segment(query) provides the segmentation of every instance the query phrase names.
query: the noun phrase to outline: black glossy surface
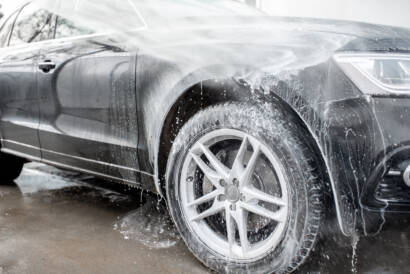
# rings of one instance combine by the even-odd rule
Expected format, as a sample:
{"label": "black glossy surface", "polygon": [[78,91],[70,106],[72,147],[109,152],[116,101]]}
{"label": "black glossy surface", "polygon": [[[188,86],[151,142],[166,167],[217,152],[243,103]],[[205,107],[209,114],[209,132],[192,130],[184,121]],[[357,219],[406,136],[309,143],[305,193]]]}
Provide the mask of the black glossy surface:
{"label": "black glossy surface", "polygon": [[[331,175],[327,180],[332,191],[341,229],[348,236],[367,222],[368,216],[361,206],[373,211],[389,209],[388,204],[374,202],[374,189],[398,152],[410,158],[407,150],[410,142],[410,102],[409,95],[376,94],[372,96],[367,95],[374,87],[354,84],[333,59],[335,54],[346,52],[410,53],[410,31],[405,29],[348,22],[306,19],[274,18],[259,16],[194,17],[174,16],[161,17],[148,7],[135,2],[143,17],[149,15],[148,26],[124,33],[121,17],[110,27],[118,29],[110,34],[97,34],[42,41],[0,50],[0,130],[3,151],[104,176],[151,190],[161,191],[168,151],[180,126],[200,108],[230,100],[251,101],[269,111],[269,101],[280,100],[289,112],[300,117],[300,124],[312,132],[311,140],[323,162],[324,173]],[[85,16],[69,6],[58,10],[54,5],[49,11],[81,25],[89,21],[99,31],[111,21],[102,19],[104,10]],[[89,30],[74,25],[67,27],[73,33],[90,34]],[[52,63],[56,66],[44,67],[41,63]],[[134,21],[142,22],[138,15]]]}
{"label": "black glossy surface", "polygon": [[[58,43],[48,43],[43,46],[39,58],[43,60],[53,60],[57,65],[55,69],[47,73],[39,72],[38,77],[38,85],[40,105],[40,115],[39,138],[42,144],[42,155],[43,159],[57,162],[61,161],[62,154],[72,156],[65,159],[64,163],[74,167],[78,167],[121,178],[138,182],[137,174],[126,169],[138,170],[138,162],[136,150],[138,138],[135,83],[135,53],[128,53],[116,47],[107,45],[102,38],[89,40],[85,39]],[[100,163],[111,163],[119,168],[111,168]]]}

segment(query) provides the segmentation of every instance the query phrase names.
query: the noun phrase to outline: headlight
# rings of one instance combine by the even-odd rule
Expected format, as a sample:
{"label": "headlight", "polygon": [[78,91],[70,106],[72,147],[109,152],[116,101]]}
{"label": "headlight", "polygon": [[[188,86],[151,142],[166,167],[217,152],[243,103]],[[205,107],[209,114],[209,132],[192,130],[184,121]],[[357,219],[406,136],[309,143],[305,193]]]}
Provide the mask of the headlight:
{"label": "headlight", "polygon": [[[371,94],[383,93],[410,94],[410,55],[384,54],[341,54],[335,56],[335,59],[348,76],[353,80],[364,93]],[[371,82],[374,86],[370,85],[370,83],[365,83],[366,80]]]}

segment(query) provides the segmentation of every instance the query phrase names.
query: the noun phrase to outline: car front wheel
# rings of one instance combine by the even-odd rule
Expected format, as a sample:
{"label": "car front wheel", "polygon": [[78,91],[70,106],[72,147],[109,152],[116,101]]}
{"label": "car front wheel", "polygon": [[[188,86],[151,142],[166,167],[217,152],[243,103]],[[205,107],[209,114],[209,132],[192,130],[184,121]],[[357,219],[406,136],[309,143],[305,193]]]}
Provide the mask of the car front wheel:
{"label": "car front wheel", "polygon": [[182,128],[174,142],[168,163],[167,174],[167,196],[171,214],[180,232],[188,247],[199,260],[217,272],[236,273],[240,272],[261,273],[275,272],[279,273],[292,272],[305,260],[313,246],[320,228],[323,212],[322,184],[317,173],[311,147],[306,138],[308,132],[299,126],[295,118],[279,107],[269,110],[247,104],[231,103],[212,107],[198,113]]}

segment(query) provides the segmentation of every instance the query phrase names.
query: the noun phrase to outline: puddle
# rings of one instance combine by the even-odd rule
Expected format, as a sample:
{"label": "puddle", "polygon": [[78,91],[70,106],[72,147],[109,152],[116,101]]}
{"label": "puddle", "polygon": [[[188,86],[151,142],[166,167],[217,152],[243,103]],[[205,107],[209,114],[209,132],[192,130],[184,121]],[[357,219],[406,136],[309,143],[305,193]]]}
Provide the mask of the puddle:
{"label": "puddle", "polygon": [[[135,260],[141,265],[140,273],[162,273],[171,262],[176,273],[186,273],[203,272],[200,265],[193,265],[194,261],[185,248],[164,204],[158,202],[157,196],[141,191],[135,191],[116,184],[106,183],[103,180],[79,173],[62,170],[36,163],[26,164],[23,174],[17,179],[17,186],[0,186],[0,273],[48,273],[43,266],[53,270],[56,265],[50,266],[37,258],[49,258],[52,253],[62,260],[56,272],[65,273],[74,270],[64,268],[67,260],[75,260],[89,267],[89,258],[94,258],[97,269],[92,268],[89,272],[101,273],[100,266],[108,255],[120,263],[110,265],[105,273],[125,273],[124,264],[135,268]],[[337,222],[332,220],[324,227],[321,238],[306,264],[301,267],[297,273],[389,273],[408,273],[410,253],[410,236],[408,228],[410,221],[408,214],[386,216],[386,225],[379,236],[346,238],[340,233]],[[166,253],[159,263],[156,255]],[[37,256],[33,257],[29,251],[35,248]],[[84,242],[91,243],[85,251],[83,246]],[[67,243],[66,248],[61,249],[61,243]],[[127,241],[118,241],[121,236]],[[76,272],[82,273],[79,267]],[[22,258],[19,262],[14,258]]]}
{"label": "puddle", "polygon": [[179,233],[174,226],[165,206],[159,204],[155,201],[148,201],[139,208],[129,213],[118,220],[114,225],[114,230],[119,231],[126,240],[133,240],[153,249],[160,249],[172,247],[178,243],[180,239]]}
{"label": "puddle", "polygon": [[[107,202],[107,204],[112,204],[116,206],[122,206],[126,207],[135,202],[135,200],[132,196],[108,189],[103,187],[105,181],[96,181],[94,177],[86,174],[58,169],[54,167],[45,165],[40,163],[31,163],[26,164],[19,178],[15,181],[21,193],[26,197],[36,197],[50,202],[65,201],[86,201],[90,203],[97,202]],[[5,193],[0,193],[0,199]],[[103,185],[102,187],[95,185],[97,184]]]}
{"label": "puddle", "polygon": [[[78,177],[78,173],[72,173],[64,171],[64,172],[52,167],[37,163],[30,163],[25,165],[22,173],[16,181],[22,194],[24,195],[31,194],[46,190],[56,190],[76,186],[80,185],[71,178]],[[45,174],[50,175],[45,177]]]}
{"label": "puddle", "polygon": [[[90,176],[75,172],[65,171],[49,166],[37,163],[28,163],[25,167],[21,175],[16,182],[22,194],[27,197],[35,197],[50,203],[61,202],[87,201],[89,203],[104,202],[107,206],[108,204],[125,208],[134,208],[142,202],[145,198],[142,191],[139,198],[134,196],[121,193],[98,186],[89,180]],[[116,221],[114,225],[114,230],[119,232],[123,235],[124,239],[137,241],[150,248],[155,249],[169,248],[177,244],[180,239],[179,233],[174,226],[165,206],[156,199],[148,199],[145,203]]]}

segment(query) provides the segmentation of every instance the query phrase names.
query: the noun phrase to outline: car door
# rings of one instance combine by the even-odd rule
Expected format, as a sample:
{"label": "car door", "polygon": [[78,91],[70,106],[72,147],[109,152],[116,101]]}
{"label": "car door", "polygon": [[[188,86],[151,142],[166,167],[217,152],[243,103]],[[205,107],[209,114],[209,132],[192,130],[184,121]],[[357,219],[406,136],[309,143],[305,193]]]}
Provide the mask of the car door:
{"label": "car door", "polygon": [[37,3],[31,3],[16,12],[16,17],[11,17],[6,23],[3,29],[6,33],[3,36],[3,47],[0,51],[0,125],[2,150],[33,157],[37,159],[41,158],[40,149],[40,145],[37,131],[39,124],[39,105],[37,89],[37,60],[42,41],[49,39],[53,29],[51,25],[52,19],[52,15],[40,5]]}
{"label": "car door", "polygon": [[[65,1],[65,13],[59,14],[56,20],[55,39],[44,45],[40,54],[40,62],[44,64],[45,68],[39,75],[40,119],[39,131],[43,160],[98,174],[133,182],[138,181],[138,164],[137,151],[138,133],[136,103],[135,82],[136,52],[127,52],[115,38],[99,34],[85,26],[66,17],[68,1]],[[72,13],[76,12],[73,7]]]}

